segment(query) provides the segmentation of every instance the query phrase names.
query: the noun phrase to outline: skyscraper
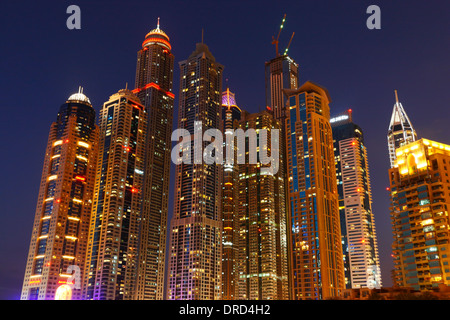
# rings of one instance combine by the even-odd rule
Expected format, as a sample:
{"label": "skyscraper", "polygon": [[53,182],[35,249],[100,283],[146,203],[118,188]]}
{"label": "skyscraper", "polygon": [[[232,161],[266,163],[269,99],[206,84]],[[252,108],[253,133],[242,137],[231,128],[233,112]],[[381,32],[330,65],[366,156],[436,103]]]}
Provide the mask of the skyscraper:
{"label": "skyscraper", "polygon": [[206,45],[202,42],[197,44],[195,50],[188,59],[180,62],[180,88],[178,128],[186,130],[191,136],[192,145],[187,151],[194,155],[191,163],[182,162],[176,165],[174,212],[170,228],[170,236],[168,274],[168,299],[220,299],[222,295],[222,179],[223,173],[221,164],[208,164],[201,156],[199,162],[195,161],[196,153],[203,154],[202,150],[211,143],[201,140],[197,146],[200,150],[194,150],[195,134],[202,134],[209,129],[222,129],[221,112],[222,78],[223,66],[217,62]]}
{"label": "skyscraper", "polygon": [[133,299],[136,282],[138,246],[139,220],[141,213],[141,194],[143,190],[144,176],[145,137],[147,121],[143,106],[138,98],[128,89],[123,89],[110,97],[109,101],[105,102],[100,113],[99,121],[100,131],[99,154],[89,238],[89,247],[87,256],[85,292],[86,299],[103,300],[116,300]]}
{"label": "skyscraper", "polygon": [[73,290],[69,295],[73,299],[82,299],[81,289],[89,228],[89,223],[94,190],[95,170],[97,155],[98,129],[95,123],[95,112],[89,99],[80,91],[71,95],[61,107],[56,120],[51,126],[47,145],[29,251],[21,297],[24,300],[52,300],[58,297],[58,287],[68,284],[73,284]]}
{"label": "skyscraper", "polygon": [[[278,37],[273,39],[272,44],[275,44],[276,50],[276,57],[265,63],[265,91],[266,105],[273,113],[276,120],[280,122],[281,128],[281,136],[286,137],[286,128],[285,126],[287,113],[287,97],[283,90],[296,90],[299,86],[299,69],[298,65],[287,53],[289,44],[283,55],[279,55],[279,37],[284,24],[286,15],[285,15],[279,30]],[[284,164],[284,168],[280,173],[282,178],[286,183],[284,188],[285,192],[285,199],[287,200],[287,195],[289,191],[287,175],[288,165]],[[283,155],[280,159],[288,159],[287,148],[282,148]],[[289,210],[287,206],[287,202],[279,204],[285,206],[285,210],[288,214]]]}
{"label": "skyscraper", "polygon": [[339,295],[341,290],[345,287],[337,188],[333,146],[333,140],[330,122],[330,111],[329,104],[331,100],[327,90],[309,81],[296,90],[286,90],[288,101],[288,108],[286,112],[286,140],[288,171],[288,201],[290,212],[290,253],[292,292],[291,299],[324,299]]}
{"label": "skyscraper", "polygon": [[339,206],[346,284],[346,288],[359,288],[366,287],[373,288],[381,286],[380,267],[374,217],[372,210],[372,199],[367,151],[364,142],[363,130],[352,121],[352,111],[349,110],[339,115],[330,119],[333,134],[334,150],[336,169],[337,188],[339,196]]}
{"label": "skyscraper", "polygon": [[146,36],[141,48],[138,52],[135,87],[133,91],[140,99],[145,108],[144,112],[147,114],[147,128],[145,154],[144,179],[142,194],[143,201],[142,205],[140,229],[138,275],[134,299],[164,299],[164,283],[168,209],[171,155],[171,141],[174,99],[173,88],[173,77],[174,57],[171,51],[171,46],[168,35],[160,29],[158,17],[157,28],[150,31]]}
{"label": "skyscraper", "polygon": [[450,179],[450,146],[425,139],[421,139],[400,147],[396,151],[396,161],[394,167],[389,170],[391,201],[391,217],[394,241],[392,245],[394,264],[393,280],[395,285],[409,287],[418,290],[428,290],[435,288],[441,284],[450,285],[450,250],[449,246],[450,238],[449,232],[450,222],[447,209],[450,205]]}
{"label": "skyscraper", "polygon": [[397,91],[395,90],[396,103],[394,105],[389,127],[387,137],[389,152],[390,164],[391,168],[394,167],[396,158],[396,149],[401,146],[417,140],[417,135],[402,105],[398,99]]}
{"label": "skyscraper", "polygon": [[[267,111],[258,113],[250,114],[244,111],[238,127],[243,131],[254,130],[255,135],[248,133],[245,137],[245,150],[238,149],[238,153],[245,154],[245,164],[239,164],[238,195],[238,218],[234,226],[237,230],[238,237],[237,241],[238,285],[239,299],[262,300],[289,300],[288,274],[287,239],[285,200],[284,162],[282,161],[283,153],[283,141],[271,139],[271,130],[281,130],[281,124],[273,118],[273,114]],[[276,147],[279,151],[279,167],[276,173],[270,174],[263,171],[268,165],[262,163],[260,154],[263,150],[273,152]],[[256,163],[250,162],[252,143],[249,139],[256,139]],[[267,131],[267,144],[265,144],[261,134],[262,129]]]}
{"label": "skyscraper", "polygon": [[[238,282],[239,276],[237,268],[237,254],[239,250],[238,241],[238,196],[239,198],[238,186],[239,168],[236,161],[237,144],[234,144],[232,151],[234,160],[233,164],[225,163],[223,167],[223,205],[222,209],[223,221],[223,239],[222,243],[223,247],[222,278],[222,299],[227,300],[235,300],[238,296]],[[228,89],[222,93],[222,110],[223,132],[225,134],[224,141],[226,141],[226,136],[231,133],[226,130],[234,130],[237,126],[237,122],[241,117],[241,110],[236,104],[235,94]],[[224,145],[224,155],[228,149]]]}

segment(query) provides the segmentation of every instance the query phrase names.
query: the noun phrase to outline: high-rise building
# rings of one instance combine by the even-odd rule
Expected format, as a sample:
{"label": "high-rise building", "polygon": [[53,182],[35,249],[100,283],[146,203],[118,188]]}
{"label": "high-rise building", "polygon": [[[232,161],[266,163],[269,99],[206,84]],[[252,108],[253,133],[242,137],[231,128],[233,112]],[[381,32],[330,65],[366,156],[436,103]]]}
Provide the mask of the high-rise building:
{"label": "high-rise building", "polygon": [[290,257],[292,290],[291,299],[326,299],[340,294],[341,290],[345,288],[344,272],[335,166],[329,104],[331,100],[328,91],[320,86],[308,81],[296,90],[286,90],[288,101],[286,119],[286,140],[288,172],[288,203],[290,211]]}
{"label": "high-rise building", "polygon": [[285,54],[276,57],[265,63],[265,82],[266,104],[274,113],[275,118],[280,121],[282,121],[282,126],[284,126],[286,103],[286,97],[283,92],[283,89],[287,89],[294,90],[298,88],[299,84],[298,64],[291,58]]}
{"label": "high-rise building", "polygon": [[[285,126],[286,120],[287,97],[283,90],[296,90],[299,86],[299,66],[287,53],[287,47],[283,55],[279,55],[278,44],[278,38],[271,43],[276,45],[276,57],[265,63],[265,89],[266,107],[273,111],[275,119],[280,122],[281,128],[281,136],[286,137],[286,130]],[[280,173],[286,184],[284,189],[286,193],[285,196],[287,200],[287,194],[289,189],[287,183],[287,166],[285,163],[284,170]],[[284,147],[282,159],[287,159],[288,157],[286,148]],[[285,211],[288,212],[287,202],[279,204],[285,206]],[[285,19],[284,16],[280,31],[283,27]]]}
{"label": "high-rise building", "polygon": [[[82,276],[84,268],[90,217],[94,190],[96,160],[97,156],[98,129],[95,123],[95,112],[89,99],[80,91],[71,95],[61,107],[56,120],[51,126],[47,145],[29,251],[21,297],[24,300],[49,300],[58,299],[58,288],[70,290],[67,297],[73,299],[82,299]],[[67,284],[72,284],[73,288],[67,289]]]}
{"label": "high-rise building", "polygon": [[348,110],[330,120],[333,136],[337,186],[339,197],[339,208],[343,251],[346,288],[380,288],[381,282],[380,267],[374,217],[372,210],[372,199],[367,151],[364,141],[364,137],[362,129],[352,121],[352,110]]}
{"label": "high-rise building", "polygon": [[[271,112],[265,111],[259,113],[251,114],[244,112],[237,128],[245,132],[254,129],[254,136],[249,133],[245,135],[245,150],[238,149],[238,154],[245,154],[245,164],[239,163],[238,196],[238,218],[234,226],[238,233],[237,249],[238,271],[238,299],[263,300],[289,300],[286,212],[285,207],[285,182],[283,178],[284,166],[282,149],[284,145],[282,140],[272,140],[271,130],[279,130],[279,137],[281,138],[281,126]],[[269,173],[264,171],[268,165],[261,162],[261,154],[262,150],[273,152],[275,148],[279,150],[279,166],[276,173]],[[252,144],[251,139],[255,139],[255,155],[256,163],[250,161]],[[265,144],[261,134],[262,129],[267,132],[267,143]]]}
{"label": "high-rise building", "polygon": [[401,146],[417,140],[417,135],[402,105],[398,99],[397,91],[395,90],[396,103],[394,105],[387,136],[390,164],[391,168],[394,167],[396,158],[396,149]]}
{"label": "high-rise building", "polygon": [[[238,285],[237,254],[239,249],[237,225],[238,221],[238,182],[239,168],[236,161],[237,144],[233,144],[232,152],[233,154],[233,163],[224,163],[223,170],[223,200],[222,204],[223,226],[223,239],[222,243],[223,247],[222,276],[222,300],[233,300],[238,298]],[[241,117],[241,110],[237,105],[235,95],[228,89],[222,93],[222,115],[224,139],[224,144],[226,141],[226,136],[237,127],[237,122]],[[227,149],[225,144],[224,149],[224,155],[226,155]]]}
{"label": "high-rise building", "polygon": [[394,240],[392,245],[394,264],[394,285],[405,287],[411,287],[417,290],[428,290],[437,287],[441,284],[450,285],[450,237],[449,233],[450,223],[448,212],[450,205],[450,146],[425,139],[421,139],[400,147],[396,151],[396,161],[394,167],[389,170],[391,201],[391,218]]}
{"label": "high-rise building", "polygon": [[143,106],[138,98],[129,89],[123,89],[110,97],[109,101],[105,102],[100,113],[99,122],[100,131],[99,152],[95,185],[95,191],[89,236],[89,244],[85,274],[85,298],[96,300],[118,300],[133,299],[136,283],[139,226],[144,178],[145,137],[147,121]]}
{"label": "high-rise building", "polygon": [[137,281],[134,299],[156,299],[160,300],[164,298],[164,282],[168,211],[171,153],[171,141],[174,99],[173,88],[173,77],[174,57],[171,51],[171,46],[168,35],[160,29],[158,17],[157,28],[150,31],[146,36],[141,48],[138,52],[135,87],[133,91],[140,99],[145,108],[144,112],[147,114],[147,128],[145,154],[144,179],[142,194],[143,201],[140,220],[139,257]]}
{"label": "high-rise building", "polygon": [[[170,227],[170,236],[168,272],[168,290],[167,299],[197,300],[218,299],[222,298],[222,199],[222,184],[223,170],[221,164],[208,164],[202,156],[197,157],[211,142],[203,141],[203,133],[209,129],[222,129],[221,116],[222,76],[223,66],[217,62],[206,45],[202,42],[197,44],[195,50],[188,59],[180,62],[180,90],[178,124],[178,129],[185,129],[191,136],[192,147],[187,149],[187,153],[193,154],[191,163],[181,162],[176,165],[174,211]],[[198,149],[194,149],[197,134],[201,134]]]}

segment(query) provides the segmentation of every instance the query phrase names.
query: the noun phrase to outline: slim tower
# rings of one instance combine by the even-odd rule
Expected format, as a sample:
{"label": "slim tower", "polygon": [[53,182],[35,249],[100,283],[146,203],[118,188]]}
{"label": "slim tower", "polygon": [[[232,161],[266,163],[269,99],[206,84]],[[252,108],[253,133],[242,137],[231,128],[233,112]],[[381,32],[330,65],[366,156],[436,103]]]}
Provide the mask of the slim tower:
{"label": "slim tower", "polygon": [[308,81],[297,90],[286,90],[288,101],[288,106],[286,118],[286,143],[288,159],[288,202],[290,210],[290,222],[291,232],[290,247],[292,292],[291,299],[326,299],[340,294],[341,290],[345,288],[344,273],[336,178],[333,147],[333,140],[330,122],[330,98],[327,90],[313,83]]}
{"label": "slim tower", "polygon": [[389,155],[391,168],[394,167],[396,158],[396,149],[404,145],[417,140],[417,135],[402,105],[399,101],[398,98],[397,90],[395,90],[396,103],[394,105],[389,127],[388,132],[387,138],[389,151]]}
{"label": "slim tower", "polygon": [[[82,299],[82,285],[92,200],[94,191],[95,169],[97,155],[98,129],[95,123],[95,111],[92,106],[89,99],[85,96],[80,88],[79,92],[71,95],[61,107],[56,120],[51,126],[46,151],[38,199],[21,297],[22,300],[51,300],[61,298],[58,289],[62,287],[62,291],[68,290],[67,299]],[[72,284],[73,288],[67,288],[66,284]]]}
{"label": "slim tower", "polygon": [[[222,285],[223,289],[222,296],[222,300],[235,300],[238,296],[238,282],[239,276],[237,268],[237,254],[239,249],[237,225],[238,221],[238,186],[239,168],[236,162],[237,143],[232,150],[234,160],[233,164],[225,163],[223,167],[223,205],[222,209],[223,221],[223,240]],[[241,117],[241,110],[237,105],[235,95],[228,89],[222,93],[222,114],[224,141],[226,141],[226,136],[231,133],[226,130],[236,130],[237,122]],[[224,145],[224,155],[226,155],[227,149]]]}
{"label": "slim tower", "polygon": [[[170,236],[168,274],[168,288],[167,299],[195,300],[220,299],[222,295],[222,181],[222,164],[207,164],[202,157],[203,151],[210,142],[203,142],[202,135],[208,129],[222,129],[221,108],[222,76],[223,66],[217,62],[206,45],[202,42],[197,44],[195,50],[188,59],[180,62],[180,90],[178,128],[186,130],[191,137],[193,147],[196,134],[200,134],[200,140],[196,146],[199,149],[188,148],[187,152],[193,155],[191,163],[177,163],[176,170],[174,212],[170,228]],[[196,162],[196,153],[201,155]]]}
{"label": "slim tower", "polygon": [[123,89],[110,97],[109,101],[105,102],[100,113],[100,138],[95,191],[90,229],[86,271],[85,298],[96,300],[119,300],[134,299],[134,294],[137,266],[139,220],[141,213],[141,197],[143,186],[146,120],[146,114],[140,100],[129,89]]}
{"label": "slim tower", "polygon": [[142,194],[143,199],[141,214],[138,273],[134,299],[163,299],[164,284],[167,226],[171,156],[171,141],[174,99],[173,88],[173,76],[174,58],[168,36],[160,27],[158,18],[157,28],[150,31],[146,36],[141,48],[138,52],[135,87],[133,91],[140,99],[145,108],[144,112],[147,114],[147,128],[145,154],[144,179]]}
{"label": "slim tower", "polygon": [[352,111],[349,110],[329,120],[331,122],[333,136],[337,186],[339,197],[339,206],[344,263],[346,288],[379,288],[381,284],[380,266],[374,216],[372,210],[372,199],[367,152],[364,142],[363,130],[352,121]]}

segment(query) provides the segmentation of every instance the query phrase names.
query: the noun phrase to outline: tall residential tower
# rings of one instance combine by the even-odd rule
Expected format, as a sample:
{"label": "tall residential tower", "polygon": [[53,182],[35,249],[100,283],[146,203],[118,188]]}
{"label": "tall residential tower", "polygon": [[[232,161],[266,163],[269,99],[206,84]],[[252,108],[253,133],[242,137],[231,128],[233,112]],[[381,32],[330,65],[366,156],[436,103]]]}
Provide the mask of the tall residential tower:
{"label": "tall residential tower", "polygon": [[[94,191],[95,171],[97,155],[98,129],[95,123],[95,112],[89,99],[84,95],[80,89],[78,93],[71,95],[61,107],[57,119],[51,126],[45,155],[38,199],[21,297],[22,300],[51,300],[59,298],[59,287],[62,291],[69,290],[64,295],[66,299],[82,299],[82,284],[92,203]],[[67,283],[73,285],[73,290],[66,287]],[[73,272],[80,276],[72,278]]]}
{"label": "tall residential tower", "polygon": [[374,216],[372,210],[372,199],[367,151],[364,142],[363,130],[352,121],[352,111],[349,110],[339,115],[330,119],[333,135],[337,185],[339,197],[339,206],[346,284],[346,288],[360,288],[364,287],[379,288],[381,284],[380,266]]}
{"label": "tall residential tower", "polygon": [[[191,155],[192,161],[177,162],[176,169],[174,211],[170,227],[169,261],[167,276],[168,288],[167,299],[195,300],[220,299],[222,295],[222,191],[222,164],[208,164],[202,156],[206,146],[212,142],[203,141],[203,133],[209,129],[222,129],[221,113],[222,81],[223,66],[217,62],[206,45],[202,42],[197,44],[195,50],[188,59],[180,62],[180,91],[178,125],[178,129],[184,129],[191,138],[191,144],[184,151]],[[200,134],[200,141],[195,142],[195,138]],[[200,153],[200,157],[195,156]]]}
{"label": "tall residential tower", "polygon": [[297,90],[286,90],[288,101],[288,107],[286,113],[286,140],[288,172],[288,201],[290,212],[290,252],[292,299],[324,299],[340,295],[341,291],[345,288],[343,258],[342,250],[335,166],[329,104],[331,100],[327,90],[313,83],[308,81]]}
{"label": "tall residential tower", "polygon": [[[238,214],[235,225],[237,229],[238,240],[235,244],[237,248],[238,273],[238,299],[263,300],[289,300],[287,240],[287,222],[285,200],[285,191],[283,151],[284,144],[282,140],[280,123],[274,119],[273,113],[266,111],[252,114],[244,112],[237,128],[248,133],[241,139],[245,146],[245,150],[238,149],[238,154],[245,155],[245,164],[238,164],[239,174],[237,187],[238,191]],[[262,152],[271,153],[278,149],[278,171],[267,172],[268,165],[262,163]],[[255,154],[256,163],[251,160],[252,154]],[[278,129],[278,136],[271,134]],[[262,137],[262,131],[267,133],[266,137]]]}
{"label": "tall residential tower", "polygon": [[146,36],[141,48],[138,52],[135,87],[133,91],[138,97],[144,106],[144,111],[147,115],[147,127],[145,153],[144,180],[142,195],[142,203],[139,246],[139,257],[137,281],[134,299],[156,299],[160,300],[164,298],[164,283],[168,209],[171,155],[171,141],[174,99],[173,88],[173,77],[174,57],[171,51],[171,46],[168,35],[160,29],[158,17],[157,28],[150,31]]}
{"label": "tall residential tower", "polygon": [[139,219],[141,215],[141,195],[143,191],[144,156],[146,124],[146,114],[140,100],[130,90],[124,89],[113,95],[104,104],[99,117],[100,135],[98,164],[90,229],[86,271],[85,298],[96,300],[128,300],[133,299],[136,282],[139,226]]}

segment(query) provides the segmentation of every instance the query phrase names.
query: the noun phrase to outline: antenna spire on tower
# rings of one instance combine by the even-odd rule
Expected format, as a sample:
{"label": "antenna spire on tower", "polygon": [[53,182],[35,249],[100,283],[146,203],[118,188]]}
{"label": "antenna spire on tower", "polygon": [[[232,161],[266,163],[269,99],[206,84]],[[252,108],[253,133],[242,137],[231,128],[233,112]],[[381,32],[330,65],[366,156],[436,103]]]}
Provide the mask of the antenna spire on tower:
{"label": "antenna spire on tower", "polygon": [[398,104],[399,102],[398,97],[397,90],[394,90],[395,92],[396,103]]}
{"label": "antenna spire on tower", "polygon": [[157,29],[159,29],[160,25],[160,17],[158,17],[157,24]]}

